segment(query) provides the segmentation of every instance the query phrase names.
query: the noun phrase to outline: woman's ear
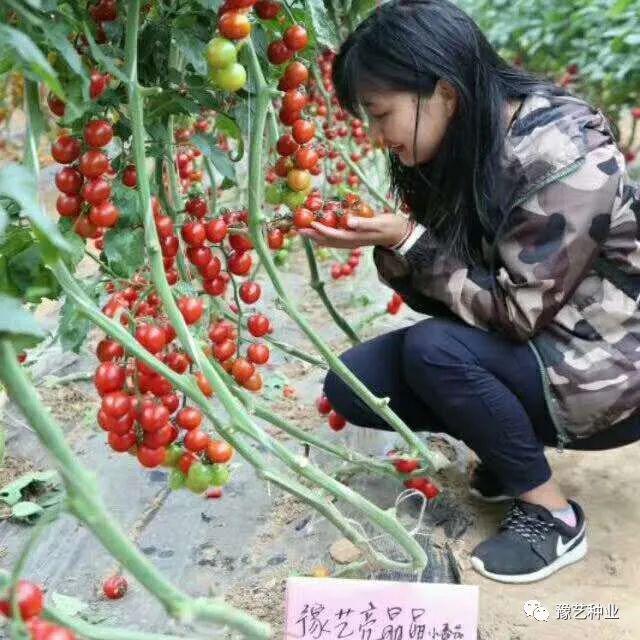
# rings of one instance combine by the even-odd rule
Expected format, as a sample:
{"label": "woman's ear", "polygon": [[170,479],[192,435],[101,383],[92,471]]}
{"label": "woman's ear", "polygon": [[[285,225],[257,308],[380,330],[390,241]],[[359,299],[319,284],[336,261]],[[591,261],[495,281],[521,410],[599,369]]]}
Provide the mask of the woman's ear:
{"label": "woman's ear", "polygon": [[440,96],[447,114],[448,118],[451,118],[454,114],[456,110],[458,102],[458,93],[454,86],[448,81],[445,79],[441,78],[437,80],[436,86],[436,90]]}

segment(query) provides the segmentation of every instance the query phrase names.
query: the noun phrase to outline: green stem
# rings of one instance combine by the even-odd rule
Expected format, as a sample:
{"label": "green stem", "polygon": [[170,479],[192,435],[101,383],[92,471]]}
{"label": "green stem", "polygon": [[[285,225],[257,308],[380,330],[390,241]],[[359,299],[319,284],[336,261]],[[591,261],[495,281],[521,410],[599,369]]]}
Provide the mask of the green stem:
{"label": "green stem", "polygon": [[263,138],[269,95],[268,89],[252,42],[248,42],[251,68],[254,74],[254,83],[256,87],[256,105],[253,128],[250,139],[249,162],[249,226],[254,246],[266,269],[283,306],[288,315],[297,323],[328,363],[332,370],[362,399],[365,404],[383,418],[420,456],[429,467],[434,467],[428,448],[389,406],[389,398],[377,398],[351,371],[315,331],[293,303],[282,283],[262,233],[262,225],[264,218],[262,211],[262,189],[264,184],[262,156]]}
{"label": "green stem", "polygon": [[69,615],[52,607],[46,606],[43,617],[48,620],[64,627],[70,629],[82,637],[91,640],[197,640],[181,636],[150,633],[127,629],[122,629],[89,623],[77,617]]}
{"label": "green stem", "polygon": [[337,325],[349,339],[353,345],[360,344],[361,340],[356,332],[340,313],[337,310],[328,296],[325,289],[325,283],[320,277],[311,241],[307,238],[303,238],[303,244],[311,275],[310,286],[318,295],[334,321]]}
{"label": "green stem", "polygon": [[209,177],[210,183],[210,192],[211,190],[210,202],[209,204],[211,213],[215,216],[216,212],[217,202],[217,187],[214,168],[213,164],[210,158],[204,155],[204,162],[205,168]]}
{"label": "green stem", "polygon": [[93,624],[75,616],[71,616],[53,607],[46,607],[44,611],[44,619],[70,629],[82,637],[91,640],[198,640],[195,638],[188,638],[184,636],[170,636],[163,633],[148,633],[145,631],[135,631],[131,629],[120,629],[116,627],[109,627],[98,624]]}
{"label": "green stem", "polygon": [[39,110],[39,105],[38,84],[34,81],[25,78],[24,95],[28,131],[26,137],[26,143],[24,164],[33,171],[38,180],[40,169],[38,155],[38,137],[36,134],[36,124],[41,118]]}

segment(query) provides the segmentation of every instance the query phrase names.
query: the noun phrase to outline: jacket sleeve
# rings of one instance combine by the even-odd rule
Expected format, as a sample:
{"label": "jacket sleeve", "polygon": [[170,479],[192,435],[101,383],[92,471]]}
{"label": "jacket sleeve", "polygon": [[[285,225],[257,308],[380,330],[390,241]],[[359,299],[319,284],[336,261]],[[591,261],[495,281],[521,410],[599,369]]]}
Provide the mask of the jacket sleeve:
{"label": "jacket sleeve", "polygon": [[413,308],[424,299],[426,307],[439,302],[468,324],[487,330],[498,330],[518,341],[526,341],[552,320],[590,270],[609,232],[612,211],[621,194],[624,160],[618,148],[610,142],[588,152],[578,170],[560,180],[543,187],[527,200],[510,211],[498,236],[495,272],[481,266],[470,266],[442,252],[426,229],[404,255],[377,246],[374,251],[374,259],[382,280],[395,288],[396,283],[408,290],[407,301]]}

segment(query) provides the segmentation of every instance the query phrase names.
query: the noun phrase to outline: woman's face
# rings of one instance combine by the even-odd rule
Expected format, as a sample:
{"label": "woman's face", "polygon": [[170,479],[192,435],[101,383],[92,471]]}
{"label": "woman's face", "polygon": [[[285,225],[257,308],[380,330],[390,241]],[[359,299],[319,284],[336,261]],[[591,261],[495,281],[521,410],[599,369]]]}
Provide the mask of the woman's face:
{"label": "woman's face", "polygon": [[426,163],[435,157],[455,111],[457,100],[457,92],[447,81],[438,80],[433,94],[429,98],[423,97],[419,102],[417,137],[415,133],[418,97],[415,93],[393,91],[370,91],[362,95],[362,104],[370,120],[371,137],[375,140],[380,140],[391,152],[396,154],[403,165],[410,166]]}

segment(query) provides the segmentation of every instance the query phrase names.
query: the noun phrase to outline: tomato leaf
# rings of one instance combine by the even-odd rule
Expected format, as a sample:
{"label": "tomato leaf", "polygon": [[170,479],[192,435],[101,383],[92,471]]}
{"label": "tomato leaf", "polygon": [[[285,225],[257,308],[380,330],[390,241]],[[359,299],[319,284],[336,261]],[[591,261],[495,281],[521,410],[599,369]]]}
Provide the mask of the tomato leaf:
{"label": "tomato leaf", "polygon": [[0,196],[4,196],[13,200],[20,206],[22,215],[28,218],[31,222],[46,239],[50,243],[60,250],[67,252],[71,250],[69,243],[63,238],[52,219],[43,212],[38,201],[37,179],[35,175],[25,167],[17,164],[11,164],[0,170]]}
{"label": "tomato leaf", "polygon": [[140,228],[128,230],[113,229],[109,230],[105,236],[105,245],[104,254],[107,260],[109,267],[119,276],[127,278],[132,277],[136,270],[142,267],[145,258],[144,239],[144,231]]}
{"label": "tomato leaf", "polygon": [[117,228],[131,227],[142,224],[142,219],[139,204],[139,199],[136,190],[125,186],[118,180],[113,183],[112,200],[114,204],[120,211],[120,218],[118,222]]}
{"label": "tomato leaf", "polygon": [[56,73],[44,55],[33,41],[24,33],[5,24],[0,24],[0,57],[5,57],[12,53],[15,65],[23,69],[26,75],[32,79],[42,81],[59,96],[64,99],[65,95]]}
{"label": "tomato leaf", "polygon": [[21,301],[15,298],[0,294],[0,335],[4,334],[10,337],[16,348],[23,349],[36,344],[46,335],[38,324],[33,315],[23,307]]}
{"label": "tomato leaf", "polygon": [[334,51],[338,50],[340,46],[340,41],[333,22],[325,6],[323,0],[305,0],[305,4],[309,13],[317,41]]}
{"label": "tomato leaf", "polygon": [[207,64],[205,58],[205,54],[206,44],[198,39],[193,37],[193,35],[182,29],[173,29],[172,35],[179,50],[184,56],[185,61],[190,64],[197,73],[204,75],[207,70]]}
{"label": "tomato leaf", "polygon": [[216,169],[220,172],[222,176],[234,182],[237,181],[235,169],[231,161],[226,154],[219,149],[216,138],[210,134],[197,134],[192,137],[192,142],[198,146],[201,150],[212,162]]}
{"label": "tomato leaf", "polygon": [[128,79],[124,72],[117,66],[114,60],[105,54],[95,41],[86,23],[84,26],[84,34],[88,41],[92,56],[110,73],[124,83],[128,85]]}

